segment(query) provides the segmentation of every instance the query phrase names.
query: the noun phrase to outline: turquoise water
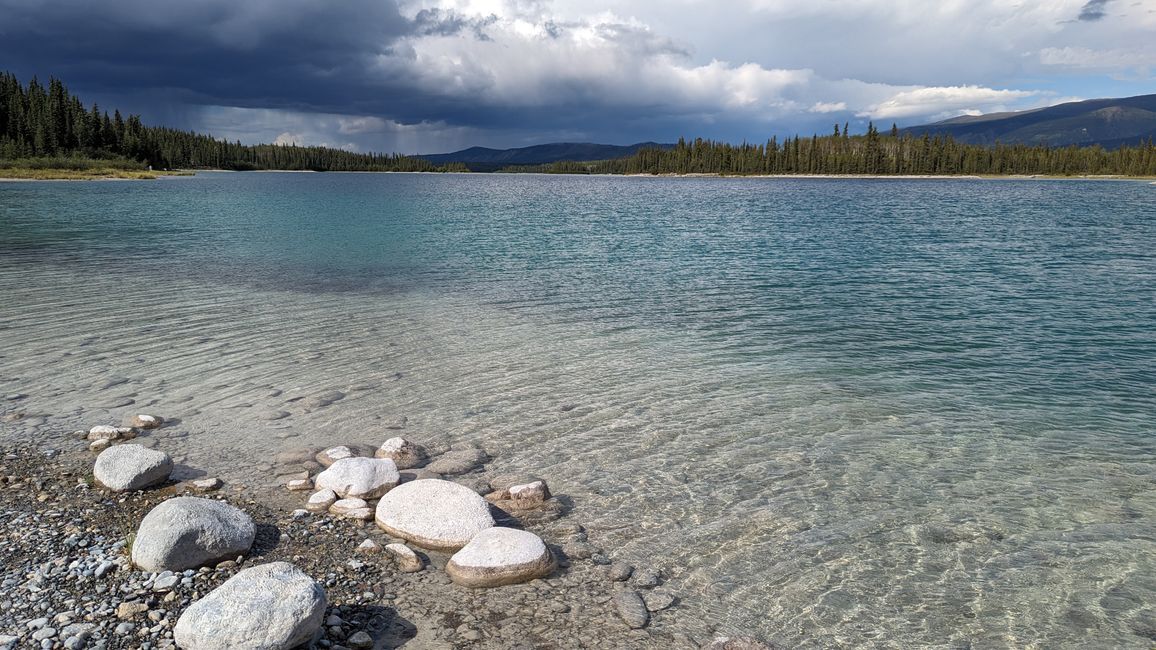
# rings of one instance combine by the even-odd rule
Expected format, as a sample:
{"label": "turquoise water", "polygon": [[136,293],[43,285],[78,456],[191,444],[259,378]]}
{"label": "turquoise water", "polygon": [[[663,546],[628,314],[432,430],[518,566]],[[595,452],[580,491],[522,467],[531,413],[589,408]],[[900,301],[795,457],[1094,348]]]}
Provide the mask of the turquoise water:
{"label": "turquoise water", "polygon": [[[793,647],[1149,647],[1156,638],[1156,188],[1142,183],[1057,181],[685,179],[519,176],[220,173],[146,183],[0,183],[0,393],[27,393],[20,407],[44,416],[5,426],[7,434],[48,436],[145,408],[179,418],[188,436],[162,441],[192,467],[242,476],[238,461],[305,444],[385,439],[385,424],[405,416],[407,435],[483,441],[496,457],[493,468],[538,472],[575,502],[574,516],[615,556],[659,565],[682,598],[680,623],[693,633],[753,631]],[[346,397],[315,409],[306,398],[333,390]]]}

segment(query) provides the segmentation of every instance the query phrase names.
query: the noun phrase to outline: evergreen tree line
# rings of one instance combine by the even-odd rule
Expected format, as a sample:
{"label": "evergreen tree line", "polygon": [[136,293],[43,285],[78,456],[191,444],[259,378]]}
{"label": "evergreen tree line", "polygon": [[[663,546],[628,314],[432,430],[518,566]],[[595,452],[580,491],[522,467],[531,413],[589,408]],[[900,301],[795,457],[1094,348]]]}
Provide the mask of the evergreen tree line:
{"label": "evergreen tree line", "polygon": [[0,160],[33,159],[94,159],[134,161],[163,169],[199,169],[212,168],[242,170],[266,169],[332,171],[467,171],[462,165],[436,166],[423,159],[395,154],[363,154],[322,147],[302,147],[291,145],[243,145],[188,131],[143,125],[138,115],[123,116],[118,110],[111,116],[94,104],[89,109],[58,80],[52,79],[46,88],[34,78],[24,87],[12,73],[0,72]]}
{"label": "evergreen tree line", "polygon": [[501,171],[514,172],[625,174],[801,175],[806,174],[843,175],[1099,175],[1156,176],[1156,148],[1151,139],[1140,145],[1107,150],[1097,145],[1089,147],[1053,147],[1018,144],[970,145],[957,142],[949,136],[901,135],[895,125],[885,136],[871,123],[866,134],[851,136],[845,124],[842,130],[836,124],[832,135],[788,138],[781,142],[772,137],[764,144],[731,144],[700,139],[688,143],[683,138],[671,149],[645,148],[626,158],[592,162],[563,162],[527,167],[507,167]]}

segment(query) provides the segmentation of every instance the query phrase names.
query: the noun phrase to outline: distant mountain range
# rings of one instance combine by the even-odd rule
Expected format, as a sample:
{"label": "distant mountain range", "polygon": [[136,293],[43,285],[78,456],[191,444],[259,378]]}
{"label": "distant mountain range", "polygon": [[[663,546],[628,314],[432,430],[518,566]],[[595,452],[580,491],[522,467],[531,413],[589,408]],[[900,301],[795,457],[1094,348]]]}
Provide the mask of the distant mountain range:
{"label": "distant mountain range", "polygon": [[1045,108],[1016,112],[995,113],[977,116],[963,116],[935,123],[901,129],[903,133],[920,136],[924,133],[950,135],[958,141],[970,144],[988,145],[996,142],[1056,146],[1078,145],[1087,146],[1097,144],[1109,148],[1138,144],[1156,136],[1156,94],[1116,99],[1102,99],[1065,103]]}
{"label": "distant mountain range", "polygon": [[479,147],[474,147],[451,153],[421,155],[417,156],[438,165],[455,162],[465,164],[473,171],[490,171],[512,165],[535,165],[563,161],[588,161],[613,159],[631,156],[643,148],[673,148],[674,144],[663,144],[651,142],[644,142],[624,146],[587,143],[552,143],[512,149],[494,149]]}

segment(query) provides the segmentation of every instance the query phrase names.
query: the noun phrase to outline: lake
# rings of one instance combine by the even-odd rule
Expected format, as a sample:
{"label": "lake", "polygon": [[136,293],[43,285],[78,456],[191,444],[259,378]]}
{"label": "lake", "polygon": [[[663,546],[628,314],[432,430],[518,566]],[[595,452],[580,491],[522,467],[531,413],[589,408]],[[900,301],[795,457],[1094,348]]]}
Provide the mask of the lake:
{"label": "lake", "polygon": [[1156,187],[1133,181],[642,178],[517,175],[204,173],[152,182],[0,183],[0,394],[21,392],[40,417],[4,425],[2,438],[35,436],[62,445],[69,432],[141,411],[180,419],[165,447],[189,467],[243,481],[279,450],[351,441],[377,444],[395,434],[482,443],[495,458],[489,470],[537,473],[573,502],[572,514],[613,557],[658,566],[681,599],[674,614],[687,629],[757,633],[791,647],[1150,647],[1156,637]]}

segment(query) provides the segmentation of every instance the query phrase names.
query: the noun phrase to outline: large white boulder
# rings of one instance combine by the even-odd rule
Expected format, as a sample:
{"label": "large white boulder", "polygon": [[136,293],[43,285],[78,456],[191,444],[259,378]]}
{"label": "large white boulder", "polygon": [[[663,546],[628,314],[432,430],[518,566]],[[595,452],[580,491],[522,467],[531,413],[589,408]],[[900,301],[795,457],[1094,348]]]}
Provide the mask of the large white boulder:
{"label": "large white boulder", "polygon": [[176,497],[163,502],[151,510],[141,522],[132,545],[131,558],[134,564],[148,571],[178,571],[203,566],[247,552],[255,539],[256,529],[254,522],[246,513],[222,501],[195,497]]}
{"label": "large white boulder", "polygon": [[319,584],[295,566],[285,562],[276,562],[244,569],[186,609],[173,628],[174,641],[184,650],[224,650],[242,648],[249,650],[286,650],[311,642],[321,627],[327,604],[325,591]]}
{"label": "large white boulder", "polygon": [[524,582],[547,575],[553,571],[555,564],[553,556],[542,540],[536,535],[527,531],[501,527],[484,529],[476,535],[460,550],[452,556],[446,568],[447,573],[454,582],[469,587],[492,587]]}
{"label": "large white boulder", "polygon": [[137,444],[124,444],[107,448],[97,456],[93,470],[94,478],[101,484],[114,491],[125,491],[136,490],[162,483],[168,479],[173,469],[173,462],[167,453],[150,449]]}
{"label": "large white boulder", "polygon": [[352,457],[338,460],[315,478],[315,488],[320,489],[332,489],[340,498],[376,499],[400,483],[400,476],[394,462],[389,459],[381,459]]}
{"label": "large white boulder", "polygon": [[405,483],[388,492],[378,503],[375,517],[377,525],[390,534],[404,539],[424,548],[439,550],[456,550],[464,546],[481,531],[495,526],[486,501],[467,487],[437,478]]}

